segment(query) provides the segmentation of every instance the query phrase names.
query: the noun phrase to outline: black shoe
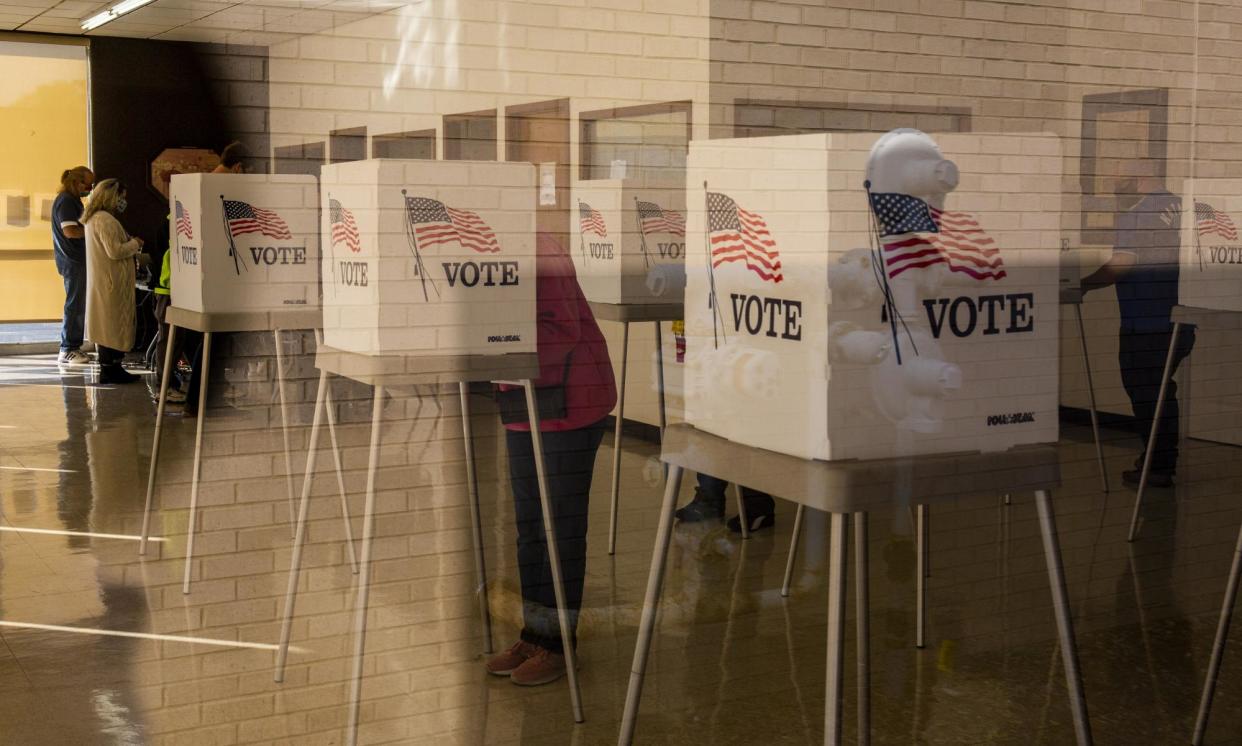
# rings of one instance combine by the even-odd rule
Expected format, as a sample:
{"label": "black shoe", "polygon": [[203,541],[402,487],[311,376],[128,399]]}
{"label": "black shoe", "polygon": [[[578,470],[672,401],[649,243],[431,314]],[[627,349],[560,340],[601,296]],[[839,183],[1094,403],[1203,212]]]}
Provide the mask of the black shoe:
{"label": "black shoe", "polygon": [[[1147,478],[1147,485],[1152,487],[1163,488],[1169,488],[1174,485],[1173,474],[1168,472],[1158,471],[1150,471]],[[1123,483],[1134,488],[1138,486],[1141,478],[1141,469],[1124,471],[1122,474]]]}
{"label": "black shoe", "polygon": [[696,488],[695,495],[691,502],[675,511],[675,516],[679,522],[692,523],[708,520],[721,520],[724,516],[724,497],[709,497]]}
{"label": "black shoe", "polygon": [[[761,513],[748,511],[748,531],[751,533],[774,526],[775,522],[774,512]],[[728,528],[734,533],[741,533],[741,529],[740,516],[736,516],[728,520]]]}
{"label": "black shoe", "polygon": [[99,382],[103,384],[128,384],[138,381],[140,377],[127,371],[119,365],[115,366],[102,367],[99,376]]}

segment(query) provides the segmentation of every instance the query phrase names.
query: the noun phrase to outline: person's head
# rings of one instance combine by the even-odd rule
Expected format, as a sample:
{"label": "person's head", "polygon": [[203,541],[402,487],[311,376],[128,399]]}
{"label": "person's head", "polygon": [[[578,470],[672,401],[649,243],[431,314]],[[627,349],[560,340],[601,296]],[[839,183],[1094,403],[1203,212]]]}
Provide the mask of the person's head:
{"label": "person's head", "polygon": [[123,182],[112,177],[99,182],[91,192],[85,206],[81,222],[85,223],[95,214],[102,211],[117,216],[127,208],[127,190]]}
{"label": "person's head", "polygon": [[77,197],[86,197],[90,192],[94,183],[94,174],[87,166],[80,166],[64,171],[61,176],[60,191],[69,193]]}
{"label": "person's head", "polygon": [[220,158],[220,164],[215,168],[214,173],[243,173],[243,160],[245,157],[245,148],[241,143],[235,141],[227,146],[221,151]]}

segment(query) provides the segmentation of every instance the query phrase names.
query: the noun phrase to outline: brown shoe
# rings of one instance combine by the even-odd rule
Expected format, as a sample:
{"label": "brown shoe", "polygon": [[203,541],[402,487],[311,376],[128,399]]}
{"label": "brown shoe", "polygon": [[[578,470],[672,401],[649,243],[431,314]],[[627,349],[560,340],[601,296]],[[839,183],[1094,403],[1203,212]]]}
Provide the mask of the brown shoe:
{"label": "brown shoe", "polygon": [[566,663],[563,655],[541,648],[537,648],[537,652],[514,669],[511,675],[511,680],[516,684],[522,686],[538,686],[554,682],[566,674]]}
{"label": "brown shoe", "polygon": [[537,654],[542,648],[534,644],[519,640],[506,650],[489,658],[486,663],[488,673],[499,676],[508,676],[523,663]]}

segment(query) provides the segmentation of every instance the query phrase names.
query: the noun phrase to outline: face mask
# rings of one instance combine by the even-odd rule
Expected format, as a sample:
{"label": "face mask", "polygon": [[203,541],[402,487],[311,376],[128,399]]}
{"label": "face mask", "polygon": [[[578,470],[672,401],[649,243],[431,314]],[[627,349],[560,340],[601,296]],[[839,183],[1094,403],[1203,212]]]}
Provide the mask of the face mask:
{"label": "face mask", "polygon": [[82,198],[86,198],[90,196],[91,190],[89,189],[85,189],[80,192],[80,197]]}
{"label": "face mask", "polygon": [[127,206],[127,201],[124,197],[117,200],[117,212],[122,213],[126,210]]}

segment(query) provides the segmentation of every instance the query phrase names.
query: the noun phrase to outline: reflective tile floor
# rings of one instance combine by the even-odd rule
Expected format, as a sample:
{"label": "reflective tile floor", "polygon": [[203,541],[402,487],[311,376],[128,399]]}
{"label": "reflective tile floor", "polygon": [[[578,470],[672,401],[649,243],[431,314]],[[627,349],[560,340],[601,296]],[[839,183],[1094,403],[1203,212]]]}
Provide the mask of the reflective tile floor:
{"label": "reflective tile floor", "polygon": [[[194,421],[169,416],[149,551],[138,552],[155,409],[145,386],[97,387],[90,372],[62,374],[47,356],[0,360],[0,742],[7,744],[368,744],[615,744],[654,539],[660,488],[655,446],[634,438],[625,441],[618,554],[606,554],[611,437],[597,459],[580,653],[585,724],[573,725],[565,682],[527,690],[484,674],[456,392],[395,391],[385,398],[370,602],[361,679],[353,680],[357,586],[329,449],[320,450],[285,681],[273,682],[290,562],[292,525],[279,416],[268,404],[243,406],[226,394],[208,414],[191,593],[181,593]],[[872,744],[1068,744],[1075,740],[1032,496],[1016,495],[1008,508],[997,497],[936,504],[931,522],[927,647],[914,649],[915,551],[907,508],[871,514]],[[1100,744],[1188,744],[1242,509],[1242,464],[1234,447],[1187,441],[1178,489],[1151,491],[1140,541],[1124,541],[1133,492],[1119,483],[1138,442],[1122,431],[1104,431],[1114,491],[1102,494],[1088,429],[1066,425],[1060,446],[1064,483],[1054,499],[1092,731]],[[824,520],[812,514],[788,599],[779,596],[794,506],[778,501],[778,526],[743,543],[719,525],[677,528],[636,737],[643,744],[822,744],[826,615]],[[512,521],[496,419],[483,397],[473,397],[489,587],[497,648],[513,640],[519,615]],[[355,550],[361,538],[370,415],[370,392],[338,384],[340,452]],[[1242,625],[1235,624],[1206,743],[1242,744]],[[309,407],[295,406],[289,431],[297,491],[305,465]],[[846,639],[845,742],[856,742],[853,632]],[[289,396],[314,401],[313,379],[303,375]],[[359,701],[356,731],[348,728],[355,685]]]}

